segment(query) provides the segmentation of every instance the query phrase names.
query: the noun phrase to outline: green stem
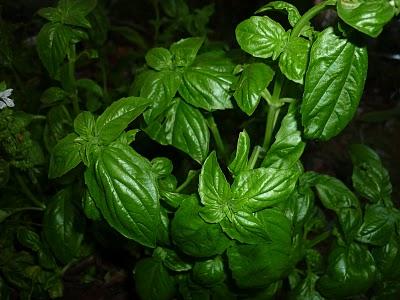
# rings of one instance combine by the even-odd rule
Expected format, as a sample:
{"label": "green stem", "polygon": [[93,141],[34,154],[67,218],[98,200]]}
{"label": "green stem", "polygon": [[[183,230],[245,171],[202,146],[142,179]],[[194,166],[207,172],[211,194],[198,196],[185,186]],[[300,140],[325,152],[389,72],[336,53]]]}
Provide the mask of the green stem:
{"label": "green stem", "polygon": [[326,231],[316,237],[312,240],[308,241],[308,245],[307,243],[308,248],[311,248],[315,246],[325,240],[331,235],[331,231]]}
{"label": "green stem", "polygon": [[32,120],[39,120],[37,121],[42,120],[46,120],[47,119],[46,116],[40,115],[34,115],[33,117],[32,115]]}
{"label": "green stem", "polygon": [[78,94],[76,86],[75,69],[76,56],[76,52],[75,45],[73,45],[72,44],[70,53],[68,56],[68,71],[69,79],[71,86],[71,97],[73,108],[74,114],[77,115],[80,113],[79,101]]}
{"label": "green stem", "polygon": [[178,187],[177,187],[175,191],[178,193],[183,191],[192,181],[197,175],[199,172],[200,171],[196,171],[190,170],[188,175],[184,182]]}
{"label": "green stem", "polygon": [[154,45],[157,45],[158,41],[160,26],[160,16],[159,5],[159,1],[157,0],[152,0],[155,12],[156,17],[155,22],[155,26],[154,41]]}
{"label": "green stem", "polygon": [[207,119],[208,126],[213,136],[217,149],[218,152],[222,158],[225,162],[226,164],[228,161],[228,159],[225,147],[219,131],[216,123],[212,115],[210,115]]}
{"label": "green stem", "polygon": [[292,30],[291,37],[296,37],[300,36],[301,32],[305,26],[309,23],[311,19],[317,15],[322,11],[327,8],[327,6],[335,5],[336,4],[336,0],[326,0],[314,6],[303,15]]}
{"label": "green stem", "polygon": [[37,205],[39,208],[44,209],[45,207],[45,205],[35,197],[26,184],[22,176],[17,172],[15,172],[15,177],[20,187],[22,192],[27,196],[27,198],[31,200],[33,204]]}
{"label": "green stem", "polygon": [[249,169],[253,169],[255,166],[257,162],[261,152],[265,149],[257,144],[254,148],[249,160],[248,165]]}
{"label": "green stem", "polygon": [[104,51],[101,52],[100,63],[100,67],[102,75],[103,89],[105,103],[110,104],[110,100],[108,90],[108,80],[107,73],[106,60],[106,56],[104,52]]}
{"label": "green stem", "polygon": [[274,87],[273,91],[271,104],[268,111],[267,117],[265,134],[264,138],[263,147],[267,152],[268,150],[271,142],[272,136],[280,110],[280,106],[276,106],[272,104],[274,103],[278,103],[279,101],[281,91],[283,83],[284,83],[284,78],[282,74],[278,74],[276,78],[274,83]]}

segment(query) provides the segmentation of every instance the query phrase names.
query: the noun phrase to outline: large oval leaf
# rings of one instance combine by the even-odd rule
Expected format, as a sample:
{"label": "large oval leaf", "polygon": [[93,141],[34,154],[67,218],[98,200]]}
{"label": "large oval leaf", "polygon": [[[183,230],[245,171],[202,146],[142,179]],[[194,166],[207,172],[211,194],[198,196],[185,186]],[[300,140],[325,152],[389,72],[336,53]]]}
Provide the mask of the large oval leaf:
{"label": "large oval leaf", "polygon": [[[85,180],[87,185],[96,205],[100,210],[104,217],[111,226],[125,236],[149,247],[155,247],[156,239],[160,217],[160,208],[158,198],[158,191],[155,176],[151,170],[151,166],[149,162],[135,152],[135,151],[127,145],[119,144],[104,148],[100,154],[94,166],[95,176],[95,182],[90,173],[86,173]],[[96,191],[100,188],[102,192]],[[99,186],[95,185],[96,181]]]}
{"label": "large oval leaf", "polygon": [[64,264],[68,263],[77,256],[82,242],[85,222],[73,202],[74,197],[72,189],[68,188],[57,193],[48,205],[45,212],[43,220],[43,228],[45,237],[51,249],[56,257]]}
{"label": "large oval leaf", "polygon": [[366,49],[358,47],[347,39],[339,37],[333,32],[333,28],[327,28],[318,37],[312,46],[309,67],[306,74],[305,86],[302,107],[301,106],[302,120],[305,130],[305,135],[309,138],[327,140],[336,135],[347,125],[352,118],[357,108],[363,89],[367,73],[368,58]]}

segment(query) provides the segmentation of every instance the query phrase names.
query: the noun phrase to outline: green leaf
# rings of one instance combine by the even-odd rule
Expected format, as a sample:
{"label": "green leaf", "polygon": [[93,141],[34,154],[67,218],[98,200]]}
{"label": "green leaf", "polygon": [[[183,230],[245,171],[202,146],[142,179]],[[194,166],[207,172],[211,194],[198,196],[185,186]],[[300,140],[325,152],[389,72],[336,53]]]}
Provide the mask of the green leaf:
{"label": "green leaf", "polygon": [[295,185],[300,174],[298,168],[285,169],[265,168],[257,168],[259,169],[250,170],[242,172],[236,177],[232,187],[234,202],[235,207],[239,207],[243,210],[253,212],[263,209],[286,199],[291,194],[295,187]]}
{"label": "green leaf", "polygon": [[179,87],[179,93],[184,100],[196,107],[202,108],[209,111],[216,110],[221,110],[229,108],[232,108],[229,91],[234,79],[232,72],[234,67],[230,60],[226,57],[224,53],[215,51],[216,52],[210,52],[197,56],[193,64],[186,68],[185,68],[182,79],[182,83]]}
{"label": "green leaf", "polygon": [[322,295],[328,298],[339,299],[357,295],[365,292],[371,287],[374,282],[376,273],[376,266],[373,258],[371,254],[366,248],[355,243],[352,243],[346,247],[342,246],[337,246],[330,252],[328,260],[328,267],[326,273],[317,282],[317,289]]}
{"label": "green leaf", "polygon": [[376,263],[376,264],[380,271],[384,280],[397,280],[400,275],[400,270],[399,266],[400,262],[400,241],[398,235],[394,234],[391,238],[387,244],[382,247],[374,247],[372,250],[372,254]]}
{"label": "green leaf", "polygon": [[54,103],[62,101],[68,97],[68,93],[62,89],[57,87],[51,87],[47,89],[46,89],[41,96],[40,101],[44,104],[50,105]]}
{"label": "green leaf", "polygon": [[262,92],[264,91],[272,80],[274,76],[274,71],[268,65],[261,63],[253,63],[245,66],[243,71],[235,88],[234,97],[240,109],[248,115],[252,115],[257,107],[261,97]]}
{"label": "green leaf", "polygon": [[95,221],[101,220],[102,218],[101,214],[94,201],[89,192],[90,191],[85,191],[83,196],[82,199],[82,208],[85,215],[88,218]]}
{"label": "green leaf", "polygon": [[152,159],[151,163],[153,172],[157,174],[160,177],[165,176],[171,174],[173,170],[173,166],[172,161],[167,158],[163,157],[157,157],[153,159]]}
{"label": "green leaf", "polygon": [[319,175],[315,186],[322,204],[328,209],[334,210],[338,217],[341,226],[347,239],[350,240],[356,235],[362,221],[361,211],[359,202],[356,196],[338,179],[325,175]]}
{"label": "green leaf", "polygon": [[311,272],[308,272],[306,278],[301,282],[291,291],[290,295],[290,299],[303,300],[310,300],[308,299],[317,300],[323,300],[326,299],[322,297],[320,293],[316,290],[315,286],[317,281],[319,278],[319,276]]}
{"label": "green leaf", "polygon": [[94,9],[97,4],[97,0],[61,0],[59,3],[57,8],[59,9],[61,17],[61,22],[65,24],[87,28],[90,28],[91,26],[89,22],[85,17],[87,15]]}
{"label": "green leaf", "polygon": [[[93,171],[89,170],[85,173],[85,181],[90,193],[95,203],[108,223],[115,229],[126,237],[132,239],[145,246],[151,247],[155,247],[156,237],[160,219],[160,210],[159,199],[155,175],[152,173],[150,163],[127,145],[121,144],[115,144],[103,148],[95,162]],[[101,192],[95,190],[101,188]]]}
{"label": "green leaf", "polygon": [[356,239],[361,242],[368,243],[377,246],[383,246],[388,243],[394,231],[395,220],[391,213],[391,209],[385,207],[378,204],[379,205],[368,205],[365,210],[364,219],[363,223],[359,229]]}
{"label": "green leaf", "polygon": [[173,56],[174,66],[184,67],[188,66],[193,63],[200,48],[204,42],[204,38],[193,37],[191,38],[181,39],[181,40],[172,44],[170,48],[171,53]]}
{"label": "green leaf", "polygon": [[259,288],[266,287],[276,281],[285,277],[294,266],[291,256],[291,249],[283,247],[278,244],[261,244],[257,245],[238,245],[228,248],[227,253],[229,265],[232,272],[232,275],[237,285],[241,288]]}
{"label": "green leaf", "polygon": [[292,37],[287,44],[283,52],[280,57],[279,61],[279,65],[280,69],[285,76],[289,79],[299,84],[303,84],[304,76],[306,72],[308,63],[309,53],[311,45],[309,41],[303,38],[299,37]]}
{"label": "green leaf", "polygon": [[231,173],[235,176],[237,176],[240,172],[249,170],[248,169],[248,157],[250,150],[250,138],[246,131],[244,129],[239,135],[234,159],[232,161],[229,165],[228,168]]}
{"label": "green leaf", "polygon": [[152,122],[145,130],[148,135],[153,139],[164,145],[172,145],[191,156],[192,158],[200,163],[205,159],[208,153],[209,145],[209,132],[205,118],[203,116],[199,110],[187,104],[183,101],[179,99],[174,99],[165,115],[161,117],[156,121]]}
{"label": "green leaf", "polygon": [[258,9],[255,13],[258,14],[262,12],[273,10],[283,11],[287,11],[286,12],[288,16],[288,20],[291,26],[294,27],[297,23],[300,20],[301,16],[299,12],[295,6],[291,4],[284,1],[272,1]]}
{"label": "green leaf", "polygon": [[74,129],[77,134],[85,138],[88,138],[93,136],[95,131],[95,120],[93,114],[89,112],[85,111],[83,112],[82,112],[75,118],[74,123]]}
{"label": "green leaf", "polygon": [[206,210],[201,210],[200,213],[204,220],[211,223],[218,223],[225,217],[225,213],[229,210],[228,203],[231,197],[230,186],[225,177],[218,163],[216,153],[214,150],[204,162],[199,178],[199,187],[198,191],[200,196],[201,202],[205,207]]}
{"label": "green leaf", "polygon": [[353,170],[352,179],[355,190],[363,197],[372,202],[377,202],[390,199],[392,188],[388,171],[384,168],[378,155],[370,148],[364,145],[359,144],[351,145],[350,153],[353,164]]}
{"label": "green leaf", "polygon": [[25,227],[19,227],[17,233],[17,238],[20,244],[27,248],[28,248],[36,252],[40,250],[42,248],[42,244],[39,235],[35,232]]}
{"label": "green leaf", "polygon": [[302,142],[301,133],[298,128],[296,117],[297,113],[297,107],[293,103],[289,108],[287,115],[282,120],[280,128],[275,137],[275,141],[274,142],[268,151],[261,165],[263,167],[267,167],[281,169],[288,169],[293,167],[299,160],[305,148],[305,143]]}
{"label": "green leaf", "polygon": [[137,97],[127,97],[114,102],[97,118],[96,123],[96,132],[100,139],[103,143],[107,144],[113,141],[126,129],[129,124],[141,114],[147,108],[150,103],[148,99]]}
{"label": "green leaf", "polygon": [[172,100],[176,94],[179,87],[181,83],[181,76],[177,72],[165,70],[160,72],[150,72],[145,75],[144,81],[140,91],[140,96],[147,98],[151,100],[151,105],[148,110],[144,113],[144,117],[147,124],[149,124],[153,121],[168,108]]}
{"label": "green leaf", "polygon": [[137,264],[135,268],[134,273],[136,289],[141,299],[156,300],[168,300],[173,298],[175,294],[175,282],[173,276],[169,274],[163,265],[162,261],[158,259],[154,258],[147,258],[140,261]]}
{"label": "green leaf", "polygon": [[185,199],[181,204],[172,221],[171,228],[172,237],[175,243],[185,254],[197,257],[207,257],[222,254],[229,245],[230,241],[222,231],[219,225],[207,223],[199,216],[200,206],[195,196]]}
{"label": "green leaf", "polygon": [[239,24],[236,29],[236,38],[241,48],[241,49],[255,57],[266,58],[272,57],[273,60],[277,59],[283,50],[287,42],[289,36],[281,25],[268,17],[253,16]]}
{"label": "green leaf", "polygon": [[44,7],[46,8],[42,8],[36,13],[40,16],[54,23],[56,22],[60,22],[60,24],[62,20],[62,16],[60,10],[56,8],[52,7]]}
{"label": "green leaf", "polygon": [[52,77],[55,76],[67,53],[70,44],[73,38],[73,33],[72,29],[59,23],[47,23],[41,29],[37,36],[37,40],[36,44],[39,57],[46,68]]}
{"label": "green leaf", "polygon": [[96,82],[92,80],[87,78],[83,78],[76,81],[76,86],[94,94],[95,95],[99,97],[103,97],[103,90]]}
{"label": "green leaf", "polygon": [[145,57],[147,65],[156,70],[162,71],[160,70],[168,69],[172,67],[172,55],[168,49],[160,47],[156,48],[152,48],[147,52]]}
{"label": "green leaf", "polygon": [[72,189],[68,188],[58,192],[47,206],[43,219],[43,225],[44,235],[49,244],[50,247],[54,254],[63,264],[67,264],[78,255],[82,240],[83,240],[85,221],[80,214],[73,202],[74,197]]}
{"label": "green leaf", "polygon": [[177,272],[183,272],[188,271],[192,269],[192,265],[188,262],[180,257],[176,251],[167,248],[163,248],[159,247],[154,250],[153,256],[160,258],[166,267],[171,270]]}
{"label": "green leaf", "polygon": [[224,265],[221,257],[218,256],[213,259],[206,260],[204,261],[196,262],[193,268],[192,273],[193,281],[203,286],[208,287],[214,286],[224,281],[225,278]]}
{"label": "green leaf", "polygon": [[243,212],[236,212],[233,216],[231,221],[224,219],[220,224],[225,233],[231,238],[237,240],[242,243],[249,244],[279,243],[283,247],[291,247],[291,222],[280,210],[274,209],[266,209],[254,214]]}
{"label": "green leaf", "polygon": [[50,159],[48,178],[54,178],[59,177],[65,174],[69,171],[76,167],[81,161],[80,154],[79,156],[80,145],[75,142],[75,140],[78,136],[74,133],[71,133],[57,143],[55,147],[53,148]]}
{"label": "green leaf", "polygon": [[337,11],[340,18],[349,25],[362,32],[372,37],[377,37],[382,32],[384,25],[388,23],[394,16],[395,12],[395,8],[389,1],[383,0],[355,0],[351,1],[345,0],[337,0]]}
{"label": "green leaf", "polygon": [[341,38],[334,33],[332,28],[328,28],[320,34],[312,46],[309,66],[306,75],[303,100],[301,108],[302,122],[305,129],[304,133],[309,138],[327,140],[336,135],[345,128],[353,116],[357,108],[362,93],[367,72],[367,67],[368,61],[366,48],[361,48],[355,45],[345,38]]}

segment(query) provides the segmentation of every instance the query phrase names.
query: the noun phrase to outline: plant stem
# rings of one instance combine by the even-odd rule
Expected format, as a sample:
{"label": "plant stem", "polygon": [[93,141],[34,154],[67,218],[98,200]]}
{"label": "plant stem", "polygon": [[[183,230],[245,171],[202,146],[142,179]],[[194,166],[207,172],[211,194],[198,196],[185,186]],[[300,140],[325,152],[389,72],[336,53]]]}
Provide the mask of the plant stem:
{"label": "plant stem", "polygon": [[326,239],[331,235],[331,231],[326,231],[316,237],[312,240],[308,241],[308,245],[307,243],[308,248],[311,248],[315,246]]}
{"label": "plant stem", "polygon": [[258,160],[260,153],[265,149],[257,144],[254,148],[249,160],[248,165],[249,169],[253,169],[255,166]]}
{"label": "plant stem", "polygon": [[199,172],[200,171],[196,171],[190,170],[187,177],[183,183],[178,187],[177,187],[175,191],[178,193],[184,190],[192,181],[197,175]]}
{"label": "plant stem", "polygon": [[280,111],[280,107],[278,106],[273,105],[274,103],[278,103],[282,87],[284,81],[284,77],[280,73],[276,78],[274,83],[274,87],[273,91],[271,105],[270,103],[269,108],[267,116],[266,127],[263,145],[263,147],[267,152],[270,145],[274,128]]}
{"label": "plant stem", "polygon": [[45,120],[48,118],[46,116],[40,115],[34,115],[33,117],[32,115],[32,120]]}
{"label": "plant stem", "polygon": [[103,91],[105,103],[110,104],[110,102],[108,90],[108,83],[106,63],[106,57],[103,51],[100,58],[100,67],[102,75],[103,87]]}
{"label": "plant stem", "polygon": [[217,149],[217,150],[222,158],[225,162],[226,164],[228,161],[228,159],[225,147],[219,131],[214,119],[212,115],[210,115],[207,119],[208,126],[213,136]]}
{"label": "plant stem", "polygon": [[15,174],[15,178],[16,178],[18,183],[21,188],[21,190],[27,197],[27,198],[31,200],[33,204],[37,205],[39,208],[44,209],[45,207],[45,205],[35,197],[26,184],[24,180],[20,174],[16,171]]}
{"label": "plant stem", "polygon": [[323,10],[326,9],[327,6],[334,5],[336,4],[336,0],[326,0],[314,6],[303,15],[292,30],[291,37],[296,37],[300,36],[301,32],[306,25],[307,25],[309,21]]}
{"label": "plant stem", "polygon": [[79,114],[80,113],[79,100],[76,85],[75,72],[76,52],[75,45],[72,45],[71,48],[70,55],[68,55],[68,71],[69,79],[71,86],[71,97],[72,101],[73,109],[75,116]]}

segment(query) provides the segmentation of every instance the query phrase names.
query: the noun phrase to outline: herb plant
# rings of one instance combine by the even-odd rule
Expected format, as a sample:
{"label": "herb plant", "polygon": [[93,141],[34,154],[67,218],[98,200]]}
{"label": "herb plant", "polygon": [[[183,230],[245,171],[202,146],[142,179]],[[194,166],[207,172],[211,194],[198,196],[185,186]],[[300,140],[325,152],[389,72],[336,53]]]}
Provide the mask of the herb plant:
{"label": "herb plant", "polygon": [[[362,95],[367,73],[368,57],[365,36],[376,38],[386,24],[399,13],[399,1],[324,0],[301,15],[295,5],[282,1],[269,2],[235,27],[236,39],[241,50],[231,50],[209,40],[207,22],[214,8],[209,5],[191,13],[184,0],[152,1],[158,16],[153,21],[156,47],[149,49],[134,29],[108,26],[104,6],[94,0],[59,0],[56,6],[39,9],[38,14],[45,22],[36,37],[36,51],[53,84],[43,91],[41,99],[44,116],[13,109],[12,92],[4,81],[0,86],[0,184],[2,196],[0,215],[0,294],[2,299],[10,299],[12,290],[19,290],[20,299],[59,298],[63,293],[63,277],[70,266],[96,251],[96,241],[90,228],[103,228],[118,234],[127,248],[134,247],[139,255],[132,267],[136,290],[141,299],[272,299],[279,296],[292,299],[339,299],[364,295],[376,299],[397,299],[400,294],[400,214],[391,198],[392,188],[388,172],[375,151],[366,145],[353,144],[349,150],[353,168],[351,188],[337,178],[305,169],[300,161],[307,144],[313,140],[326,141],[338,135],[353,118]],[[132,84],[114,92],[108,88],[107,63],[103,50],[110,29],[131,37],[144,52],[145,65],[137,69]],[[261,115],[265,122],[264,134],[240,127],[234,150],[220,130],[227,121],[220,117],[223,110],[242,111],[250,122]],[[336,10],[338,21],[318,32],[311,24],[311,20],[326,9]],[[147,156],[140,143],[147,137],[162,149],[178,149],[183,160],[168,156],[169,150],[154,157]],[[101,80],[87,77],[77,70],[88,65],[101,69]],[[41,187],[46,175],[57,188],[48,195]],[[177,31],[183,31],[196,36],[170,41]],[[275,21],[273,12],[284,13],[288,23]],[[18,203],[22,195],[32,204]],[[159,16],[160,7],[166,13],[165,19]]]}

